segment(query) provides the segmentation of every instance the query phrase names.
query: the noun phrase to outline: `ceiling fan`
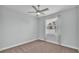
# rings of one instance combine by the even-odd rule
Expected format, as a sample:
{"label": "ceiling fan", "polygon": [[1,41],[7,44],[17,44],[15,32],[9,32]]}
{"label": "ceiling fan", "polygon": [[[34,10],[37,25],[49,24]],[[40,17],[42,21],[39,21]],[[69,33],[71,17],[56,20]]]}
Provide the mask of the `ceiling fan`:
{"label": "ceiling fan", "polygon": [[50,10],[47,8],[40,10],[40,5],[39,5],[34,6],[33,4],[32,8],[36,11],[31,11],[26,13],[33,13],[37,15],[35,16],[39,16],[41,14],[45,15],[46,14],[42,12],[44,12]]}

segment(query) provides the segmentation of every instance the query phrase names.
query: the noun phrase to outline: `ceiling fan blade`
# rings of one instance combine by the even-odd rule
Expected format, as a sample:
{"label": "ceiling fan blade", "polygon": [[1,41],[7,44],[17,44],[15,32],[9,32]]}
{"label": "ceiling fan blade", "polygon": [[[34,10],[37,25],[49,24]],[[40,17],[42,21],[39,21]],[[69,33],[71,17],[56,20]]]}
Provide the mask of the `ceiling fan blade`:
{"label": "ceiling fan blade", "polygon": [[36,10],[37,12],[37,8],[35,6],[31,6]]}
{"label": "ceiling fan blade", "polygon": [[45,13],[40,12],[41,14],[46,15]]}
{"label": "ceiling fan blade", "polygon": [[46,8],[42,10],[39,11],[41,12],[49,10],[50,9]]}
{"label": "ceiling fan blade", "polygon": [[34,12],[26,12],[29,13],[36,13]]}

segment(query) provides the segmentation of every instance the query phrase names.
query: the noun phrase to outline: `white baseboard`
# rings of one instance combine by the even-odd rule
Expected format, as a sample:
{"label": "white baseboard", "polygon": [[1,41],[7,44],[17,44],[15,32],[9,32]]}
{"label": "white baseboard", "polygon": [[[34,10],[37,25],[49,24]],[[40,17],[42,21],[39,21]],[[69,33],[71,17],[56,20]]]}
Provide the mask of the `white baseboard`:
{"label": "white baseboard", "polygon": [[[58,44],[58,43],[50,40],[42,39],[33,39],[28,41],[27,41],[16,44],[8,47],[2,48],[0,50],[1,51],[11,48],[21,45],[27,43],[31,42],[35,40],[43,40],[49,42],[56,44]],[[79,48],[73,47],[68,45],[62,44],[59,45],[71,48],[76,49],[79,51]]]}
{"label": "white baseboard", "polygon": [[44,40],[48,42],[49,42],[60,45],[66,47],[68,47],[74,49],[79,50],[79,48],[72,46],[64,44],[60,44],[56,42],[49,40]]}
{"label": "white baseboard", "polygon": [[23,42],[13,45],[8,47],[0,48],[0,52],[1,51],[11,48],[21,45],[27,43],[31,42],[35,40],[39,40],[37,39],[33,39],[31,40],[30,40]]}
{"label": "white baseboard", "polygon": [[63,46],[67,47],[78,50],[78,48],[76,47],[64,44],[60,44]]}
{"label": "white baseboard", "polygon": [[79,53],[79,48],[78,51]]}

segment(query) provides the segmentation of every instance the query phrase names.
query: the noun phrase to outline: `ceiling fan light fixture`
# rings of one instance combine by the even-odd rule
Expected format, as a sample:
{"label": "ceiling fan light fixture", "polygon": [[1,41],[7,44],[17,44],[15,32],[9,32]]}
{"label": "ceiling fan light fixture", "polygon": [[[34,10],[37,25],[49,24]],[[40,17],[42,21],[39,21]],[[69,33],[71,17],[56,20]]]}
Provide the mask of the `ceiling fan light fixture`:
{"label": "ceiling fan light fixture", "polygon": [[40,15],[40,13],[38,12],[35,14]]}

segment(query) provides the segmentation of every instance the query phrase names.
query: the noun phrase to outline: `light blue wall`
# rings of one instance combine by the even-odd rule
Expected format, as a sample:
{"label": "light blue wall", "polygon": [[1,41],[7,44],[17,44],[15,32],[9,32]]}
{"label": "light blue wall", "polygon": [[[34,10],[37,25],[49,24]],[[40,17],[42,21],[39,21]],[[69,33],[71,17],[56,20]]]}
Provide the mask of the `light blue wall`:
{"label": "light blue wall", "polygon": [[76,12],[76,8],[71,8],[71,9],[61,12],[61,16],[62,24],[62,41],[61,39],[62,45],[70,46],[68,47],[78,48],[77,45],[77,31],[76,33],[77,27],[76,25],[77,21]]}
{"label": "light blue wall", "polygon": [[77,45],[79,50],[79,6],[76,7],[77,11],[76,9],[77,17],[77,40],[78,38]]}
{"label": "light blue wall", "polygon": [[24,42],[34,39],[37,37],[37,21],[36,17],[30,16],[31,15],[26,15],[19,13],[14,10],[12,10],[3,6],[0,6],[0,48],[10,47],[11,46]]}
{"label": "light blue wall", "polygon": [[[61,45],[62,45],[73,48],[78,48],[77,44],[78,46],[77,41],[78,41],[77,36],[77,31],[76,33],[77,27],[77,18],[76,14],[77,16],[76,12],[76,8],[74,8],[76,7],[72,8],[59,12],[58,13],[47,16],[39,18],[41,19],[41,22],[45,22],[43,21],[49,19],[54,19],[52,18],[58,15],[61,15],[59,17],[59,21],[58,21],[60,24],[59,23],[60,27],[60,29],[58,29],[62,32],[60,32],[61,34],[60,39],[61,37]],[[48,36],[46,37],[50,39],[46,39],[51,41],[57,43],[58,43],[56,39],[55,40],[52,34],[51,36]],[[40,29],[42,30],[40,32],[42,36],[40,37],[44,36],[42,37],[46,36],[44,34],[45,30]],[[46,27],[42,26],[43,25],[46,23],[42,23],[42,25],[40,25],[42,29],[43,28],[44,29]],[[58,27],[59,27],[59,26],[58,26]]]}

